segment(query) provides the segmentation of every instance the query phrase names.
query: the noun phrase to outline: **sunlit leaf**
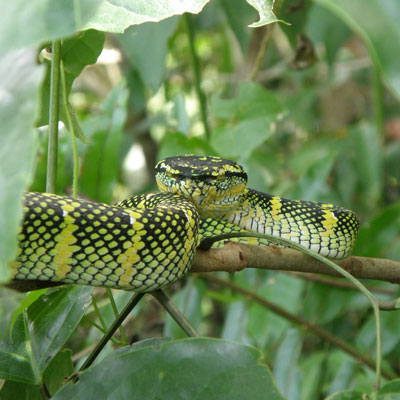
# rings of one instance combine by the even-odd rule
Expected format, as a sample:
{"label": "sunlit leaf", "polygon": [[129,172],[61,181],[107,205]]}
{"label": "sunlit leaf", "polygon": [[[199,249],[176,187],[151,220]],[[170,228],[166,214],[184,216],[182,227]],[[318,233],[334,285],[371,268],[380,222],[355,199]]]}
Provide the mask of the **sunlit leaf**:
{"label": "sunlit leaf", "polygon": [[275,0],[245,0],[258,11],[259,15],[259,21],[258,21],[248,26],[255,28],[275,22],[285,22],[285,21],[278,19],[274,13],[273,8]]}
{"label": "sunlit leaf", "polygon": [[68,1],[52,1],[44,3],[40,0],[32,0],[28,3],[24,0],[16,0],[11,2],[2,2],[0,10],[1,16],[0,55],[10,50],[30,45],[35,45],[55,39],[72,35],[76,32],[91,29],[108,32],[121,33],[129,26],[152,21],[160,21],[175,15],[180,15],[186,12],[198,14],[209,0],[133,0],[112,0]]}
{"label": "sunlit leaf", "polygon": [[0,282],[5,281],[8,277],[7,263],[15,257],[17,245],[17,229],[22,213],[22,195],[30,181],[36,138],[32,128],[37,107],[38,97],[37,93],[43,69],[35,63],[35,52],[31,49],[23,49],[12,53],[0,59],[0,120],[2,121],[0,131],[1,144],[0,149],[0,231]]}

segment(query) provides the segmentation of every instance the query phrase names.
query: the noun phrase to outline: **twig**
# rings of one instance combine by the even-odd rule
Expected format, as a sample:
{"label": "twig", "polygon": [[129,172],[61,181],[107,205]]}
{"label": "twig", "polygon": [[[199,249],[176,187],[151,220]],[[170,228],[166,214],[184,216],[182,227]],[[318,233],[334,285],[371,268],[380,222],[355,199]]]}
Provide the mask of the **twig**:
{"label": "twig", "polygon": [[[329,278],[307,273],[300,272],[288,271],[287,274],[304,280],[315,282],[326,285],[333,286],[339,288],[356,290],[356,287],[349,282],[344,281],[336,279]],[[372,292],[390,295],[395,295],[396,291],[390,288],[378,286],[372,286],[364,285]]]}
{"label": "twig", "polygon": [[[375,361],[365,356],[349,345],[318,326],[303,319],[287,311],[275,304],[270,302],[262,297],[239,286],[231,282],[220,279],[212,275],[201,274],[200,277],[216,284],[227,287],[237,292],[267,308],[274,313],[282,317],[304,329],[308,330],[315,335],[341,349],[345,352],[349,354],[357,360],[363,363],[373,370],[375,370]],[[388,379],[393,379],[395,376],[389,371],[385,369],[382,369],[382,374]]]}
{"label": "twig", "polygon": [[173,304],[170,300],[161,289],[156,291],[151,293],[157,300],[165,309],[171,316],[175,321],[185,332],[189,337],[198,337],[199,335],[193,327],[189,322],[183,315]]}
{"label": "twig", "polygon": [[61,47],[61,40],[56,40],[52,42],[51,74],[50,83],[50,93],[49,116],[49,126],[48,145],[47,164],[46,187],[46,192],[54,193],[56,190],[57,166],[58,133],[59,111],[60,87],[60,69]]}

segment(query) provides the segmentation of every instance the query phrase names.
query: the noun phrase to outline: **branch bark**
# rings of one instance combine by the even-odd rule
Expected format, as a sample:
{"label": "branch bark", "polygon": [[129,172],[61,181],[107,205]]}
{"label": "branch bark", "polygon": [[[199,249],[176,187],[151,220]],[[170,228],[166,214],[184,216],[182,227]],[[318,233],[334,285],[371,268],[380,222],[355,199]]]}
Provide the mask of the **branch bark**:
{"label": "branch bark", "polygon": [[[292,271],[312,273],[320,273],[333,276],[340,276],[337,272],[313,258],[298,251],[288,248],[280,248],[273,246],[256,246],[232,242],[225,242],[222,248],[211,249],[207,251],[197,250],[191,272],[209,272],[224,271],[232,273],[248,268],[257,268],[262,269]],[[352,256],[342,260],[335,260],[336,263],[355,277],[362,279],[371,279],[384,281],[392,283],[400,283],[400,262],[384,259]]]}

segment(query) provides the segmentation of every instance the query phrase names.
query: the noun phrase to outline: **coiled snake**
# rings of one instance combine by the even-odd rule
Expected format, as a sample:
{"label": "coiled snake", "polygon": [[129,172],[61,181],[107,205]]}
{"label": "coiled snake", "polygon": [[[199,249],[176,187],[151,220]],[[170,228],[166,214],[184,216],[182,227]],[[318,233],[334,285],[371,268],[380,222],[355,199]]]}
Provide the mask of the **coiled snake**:
{"label": "coiled snake", "polygon": [[26,193],[24,200],[24,218],[18,237],[18,255],[10,265],[14,279],[35,280],[103,286],[138,291],[152,291],[180,279],[190,269],[195,251],[201,237],[232,230],[245,230],[267,233],[289,239],[330,258],[345,258],[350,254],[358,229],[358,218],[353,212],[330,204],[283,199],[246,188],[247,174],[241,166],[232,161],[210,156],[183,156],[168,158],[155,166],[156,178],[161,193],[136,196],[113,206],[46,193]]}

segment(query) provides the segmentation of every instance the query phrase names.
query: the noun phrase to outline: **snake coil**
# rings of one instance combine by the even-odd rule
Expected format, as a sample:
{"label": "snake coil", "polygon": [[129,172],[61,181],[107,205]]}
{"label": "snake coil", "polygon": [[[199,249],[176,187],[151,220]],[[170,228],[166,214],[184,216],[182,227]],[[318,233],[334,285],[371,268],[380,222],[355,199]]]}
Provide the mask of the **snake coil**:
{"label": "snake coil", "polygon": [[110,287],[138,291],[152,291],[182,278],[191,267],[195,251],[201,237],[231,231],[251,231],[271,234],[289,239],[330,258],[344,258],[350,254],[358,229],[358,218],[352,211],[329,204],[285,199],[246,188],[247,175],[243,168],[232,161],[210,156],[183,156],[167,158],[156,165],[156,181],[162,193],[135,196],[113,206],[46,193],[27,193],[24,198],[24,216],[18,237],[18,257],[9,265],[14,279],[58,282]]}

